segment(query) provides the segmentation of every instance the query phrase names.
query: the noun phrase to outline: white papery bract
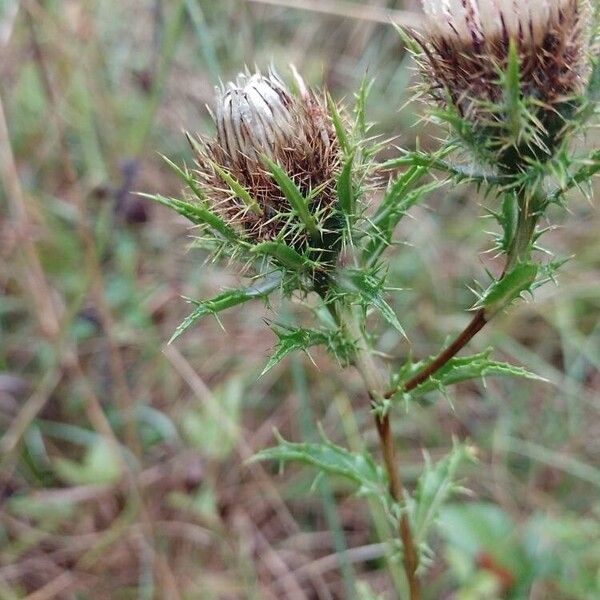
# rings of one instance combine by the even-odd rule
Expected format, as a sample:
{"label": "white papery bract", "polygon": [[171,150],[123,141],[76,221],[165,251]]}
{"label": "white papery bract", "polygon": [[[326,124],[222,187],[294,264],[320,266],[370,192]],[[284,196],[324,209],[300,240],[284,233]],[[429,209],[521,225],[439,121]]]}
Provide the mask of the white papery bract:
{"label": "white papery bract", "polygon": [[293,99],[284,84],[274,72],[265,77],[259,73],[251,74],[240,74],[235,81],[217,89],[216,108],[216,121],[219,143],[232,159],[243,157],[256,157],[259,152],[272,157],[276,148],[290,142],[294,132]]}
{"label": "white papery bract", "polygon": [[547,29],[549,20],[558,18],[561,11],[567,10],[571,0],[423,0],[423,6],[430,25],[437,34],[455,35],[466,42],[479,41],[496,37],[521,37],[535,44],[541,43]]}

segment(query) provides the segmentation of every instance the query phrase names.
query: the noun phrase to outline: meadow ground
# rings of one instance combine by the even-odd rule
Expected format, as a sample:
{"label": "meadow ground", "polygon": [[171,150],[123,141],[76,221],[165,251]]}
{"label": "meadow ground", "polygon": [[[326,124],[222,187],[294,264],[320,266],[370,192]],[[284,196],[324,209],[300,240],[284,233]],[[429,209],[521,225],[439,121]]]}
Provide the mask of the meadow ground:
{"label": "meadow ground", "polygon": [[[424,107],[408,101],[414,72],[388,17],[413,19],[419,3],[385,0],[366,3],[215,0],[22,0],[3,0],[0,15],[0,425],[1,431],[0,598],[164,599],[396,598],[398,564],[387,543],[391,535],[377,507],[352,494],[342,481],[322,479],[311,489],[314,474],[303,468],[244,464],[254,452],[272,443],[274,427],[293,440],[313,439],[319,422],[330,438],[347,447],[377,451],[377,440],[360,380],[352,370],[343,372],[323,353],[291,358],[258,379],[275,340],[264,322],[270,312],[259,302],[222,314],[222,325],[209,318],[170,347],[168,339],[189,308],[182,297],[203,299],[239,282],[233,269],[206,261],[185,221],[135,195],[136,191],[178,195],[181,185],[158,154],[177,162],[192,161],[182,130],[211,131],[207,110],[216,84],[247,66],[275,64],[282,75],[293,62],[312,85],[324,82],[336,99],[350,99],[365,74],[375,79],[368,112],[381,136],[395,136],[397,145],[436,147],[437,130],[418,121]],[[434,459],[449,451],[454,436],[478,447],[479,462],[465,468],[461,478],[469,492],[443,511],[432,545],[432,564],[424,577],[428,599],[590,600],[600,598],[600,217],[597,204],[574,193],[568,211],[557,210],[545,245],[559,257],[573,257],[562,270],[558,286],[548,285],[496,321],[473,342],[473,351],[493,346],[498,357],[536,372],[547,382],[489,378],[485,384],[462,384],[430,408],[394,408],[399,461],[409,488],[424,462],[423,449]],[[432,195],[403,222],[391,260],[392,280],[402,291],[389,294],[412,343],[374,321],[383,333],[381,350],[396,357],[429,355],[465,324],[473,297],[467,286],[497,266],[488,254],[490,222],[474,189],[452,186]],[[112,442],[117,442],[129,468],[123,472]],[[303,320],[304,312],[289,304],[289,319]]]}

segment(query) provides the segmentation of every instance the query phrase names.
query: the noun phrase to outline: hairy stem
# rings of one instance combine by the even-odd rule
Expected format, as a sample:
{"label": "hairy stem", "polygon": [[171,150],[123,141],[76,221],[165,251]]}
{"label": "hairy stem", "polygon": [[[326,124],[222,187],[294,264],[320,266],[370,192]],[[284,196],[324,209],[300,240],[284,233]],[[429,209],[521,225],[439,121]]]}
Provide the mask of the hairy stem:
{"label": "hairy stem", "polygon": [[[419,560],[404,499],[404,488],[398,467],[389,414],[387,412],[382,415],[377,411],[374,416],[385,466],[388,477],[390,493],[392,497],[402,509],[398,525],[404,553],[403,562],[409,589],[410,600],[421,600],[420,584],[417,572]],[[374,360],[369,343],[364,333],[360,309],[356,308],[348,313],[344,322],[356,345],[354,364],[361,375],[367,389],[372,402],[375,406],[379,405],[385,400],[385,385],[386,379]]]}

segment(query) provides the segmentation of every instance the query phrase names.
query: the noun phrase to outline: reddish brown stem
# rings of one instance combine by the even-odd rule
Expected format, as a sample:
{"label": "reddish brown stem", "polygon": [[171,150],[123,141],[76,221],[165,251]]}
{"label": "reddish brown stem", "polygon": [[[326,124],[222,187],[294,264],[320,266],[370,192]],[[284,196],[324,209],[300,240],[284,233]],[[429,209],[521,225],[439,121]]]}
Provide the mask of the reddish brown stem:
{"label": "reddish brown stem", "polygon": [[484,309],[479,309],[469,324],[446,349],[439,354],[434,360],[427,365],[419,372],[400,387],[389,391],[384,395],[387,400],[400,391],[409,392],[428,379],[433,375],[470,342],[477,333],[483,329],[487,322]]}
{"label": "reddish brown stem", "polygon": [[[401,514],[398,525],[400,538],[403,546],[404,556],[404,568],[410,594],[410,600],[421,600],[420,583],[417,573],[419,558],[412,534],[410,522],[406,509],[402,480],[398,469],[390,419],[388,414],[381,416],[375,413],[375,421],[386,470],[388,475],[390,494],[401,509]],[[355,309],[344,315],[344,321],[352,337],[357,343],[355,358],[355,366],[361,374],[373,403],[380,404],[384,396],[386,379],[375,362],[364,334],[360,316]]]}
{"label": "reddish brown stem", "polygon": [[[375,415],[375,420],[387,473],[388,473],[390,491],[391,495],[398,505],[404,508],[403,486],[398,469],[389,415],[381,417]],[[415,547],[407,511],[403,510],[399,522],[399,530],[404,552],[404,567],[407,578],[411,600],[421,600],[420,583],[416,572],[418,567],[418,555]]]}

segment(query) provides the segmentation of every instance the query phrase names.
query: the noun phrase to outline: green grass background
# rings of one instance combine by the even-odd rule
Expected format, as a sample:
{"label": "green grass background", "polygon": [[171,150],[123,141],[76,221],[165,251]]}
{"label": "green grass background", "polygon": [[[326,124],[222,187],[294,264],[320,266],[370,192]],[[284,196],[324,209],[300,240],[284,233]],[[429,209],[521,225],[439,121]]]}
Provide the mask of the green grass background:
{"label": "green grass background", "polygon": [[[324,83],[337,99],[350,101],[365,73],[375,79],[368,112],[379,134],[395,138],[397,145],[436,147],[438,131],[420,122],[424,106],[407,102],[414,73],[386,11],[419,12],[418,2],[255,2],[240,0],[24,0],[15,15],[15,1],[0,3],[0,413],[0,599],[274,599],[397,598],[402,584],[389,530],[377,507],[355,496],[340,480],[314,479],[305,469],[243,464],[255,451],[272,443],[274,427],[293,440],[313,439],[319,422],[332,440],[350,448],[378,450],[367,401],[354,371],[343,372],[323,353],[289,359],[259,379],[275,340],[262,320],[273,314],[258,302],[223,314],[222,323],[208,319],[170,347],[165,343],[189,308],[182,297],[205,298],[239,282],[234,269],[206,262],[184,220],[134,195],[136,191],[177,195],[181,186],[158,155],[191,162],[182,130],[212,132],[205,104],[212,102],[214,86],[246,66],[275,67],[286,77],[288,63],[294,63],[312,85]],[[401,469],[410,488],[422,467],[424,450],[435,459],[449,452],[453,436],[477,446],[479,461],[461,472],[466,492],[442,512],[425,578],[426,599],[597,600],[600,596],[600,218],[596,201],[574,195],[567,211],[556,211],[545,245],[559,257],[573,257],[562,270],[558,286],[549,285],[499,319],[472,343],[473,352],[493,345],[499,358],[519,364],[547,379],[546,383],[497,379],[457,387],[430,408],[393,409]],[[448,186],[412,211],[398,232],[399,245],[390,254],[391,279],[402,291],[389,295],[412,343],[374,321],[382,350],[396,357],[429,355],[466,323],[473,298],[467,286],[499,265],[488,255],[490,222],[474,189]],[[287,304],[282,307],[288,318],[305,319],[304,311]]]}

